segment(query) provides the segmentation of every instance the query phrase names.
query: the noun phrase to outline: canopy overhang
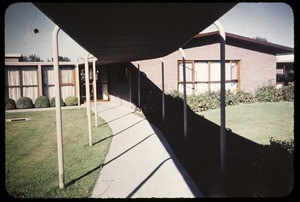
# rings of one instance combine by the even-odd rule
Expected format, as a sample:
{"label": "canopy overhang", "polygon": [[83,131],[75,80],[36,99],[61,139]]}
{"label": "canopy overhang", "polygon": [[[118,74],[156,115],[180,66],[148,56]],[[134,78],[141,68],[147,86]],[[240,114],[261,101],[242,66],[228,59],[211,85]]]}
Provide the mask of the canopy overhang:
{"label": "canopy overhang", "polygon": [[212,24],[228,11],[236,5],[236,3],[33,3],[67,34],[90,53],[98,58],[100,64],[105,64],[134,61],[162,57],[175,51],[182,46],[194,36]]}

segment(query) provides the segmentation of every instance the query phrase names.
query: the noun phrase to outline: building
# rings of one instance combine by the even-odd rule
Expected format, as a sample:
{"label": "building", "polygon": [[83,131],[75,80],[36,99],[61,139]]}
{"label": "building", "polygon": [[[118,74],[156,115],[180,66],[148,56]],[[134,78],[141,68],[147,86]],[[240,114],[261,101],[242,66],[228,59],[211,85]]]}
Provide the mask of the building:
{"label": "building", "polygon": [[[294,51],[293,48],[283,46],[267,42],[257,41],[257,40],[229,33],[226,33],[226,90],[236,91],[238,90],[253,91],[262,86],[276,85],[277,59],[277,54],[290,53]],[[196,94],[208,91],[215,91],[220,89],[220,51],[219,36],[218,32],[209,32],[211,33],[199,34],[197,35],[183,47],[186,57],[186,89],[188,94]],[[113,77],[119,77],[120,74],[124,74],[130,71],[133,72],[138,68],[142,72],[143,78],[147,78],[161,90],[162,85],[161,58],[146,60],[131,63],[134,65],[126,64],[113,65],[115,67],[108,70],[115,72],[109,76],[111,81]],[[179,51],[176,51],[164,57],[163,56],[164,66],[164,84],[165,92],[169,92],[173,90],[183,91],[182,66],[182,57]],[[123,103],[127,101],[136,100],[137,94],[136,89],[136,85],[131,85],[131,92],[124,90],[130,88],[128,83],[126,87],[126,80],[122,79],[123,83],[116,84],[109,87],[110,91],[111,99]],[[137,77],[134,73],[130,78],[137,81]],[[144,83],[141,79],[141,88],[143,93],[143,87]],[[130,93],[132,98],[127,98]]]}
{"label": "building", "polygon": [[289,82],[293,82],[294,80],[294,54],[280,54],[276,56],[276,69],[277,77],[276,81],[277,87],[281,87]]}
{"label": "building", "polygon": [[[39,96],[45,95],[50,99],[55,96],[53,62],[21,62],[20,59],[22,55],[14,53],[7,53],[5,56],[5,97],[14,99],[16,101],[21,97],[30,97],[34,101]],[[85,99],[85,89],[84,68],[84,64],[80,63],[66,62],[59,62],[60,70],[60,75],[61,97],[64,101],[67,96],[76,96],[83,102]],[[96,72],[97,98],[106,100],[108,99],[106,75],[106,72],[97,65]],[[92,81],[93,70],[92,63],[89,64],[90,70],[90,80]],[[91,93],[91,97],[93,98],[93,93]],[[91,87],[92,83],[90,83]]]}
{"label": "building", "polygon": [[[277,54],[289,53],[294,52],[292,48],[282,46],[249,38],[227,33],[226,38],[226,90],[236,91],[238,90],[253,91],[260,87],[270,85],[276,85],[276,74],[280,68]],[[143,60],[138,62],[126,63],[118,63],[110,65],[96,65],[96,73],[97,95],[98,99],[110,100],[118,102],[122,104],[129,105],[132,101],[137,99],[137,69],[142,72],[142,78],[146,78],[150,80],[156,86],[161,89],[162,83],[161,61],[160,57],[155,59]],[[186,55],[186,72],[187,94],[196,94],[208,91],[215,91],[220,89],[220,53],[219,36],[217,32],[213,32],[197,35],[183,47]],[[43,95],[48,96],[50,100],[54,95],[54,87],[53,62],[19,62],[20,54],[6,54],[5,66],[6,68],[6,96],[15,100],[23,96],[28,96],[34,100],[38,96]],[[84,64],[68,62],[60,62],[61,86],[61,96],[64,100],[67,96],[78,96],[82,103],[85,99],[85,91]],[[164,57],[164,74],[165,92],[169,92],[173,90],[183,91],[182,66],[182,57],[179,51],[176,51]],[[93,73],[92,63],[90,63],[90,81],[94,80],[92,77]],[[141,88],[144,90],[146,83],[141,79]],[[91,90],[93,90],[91,82]]]}

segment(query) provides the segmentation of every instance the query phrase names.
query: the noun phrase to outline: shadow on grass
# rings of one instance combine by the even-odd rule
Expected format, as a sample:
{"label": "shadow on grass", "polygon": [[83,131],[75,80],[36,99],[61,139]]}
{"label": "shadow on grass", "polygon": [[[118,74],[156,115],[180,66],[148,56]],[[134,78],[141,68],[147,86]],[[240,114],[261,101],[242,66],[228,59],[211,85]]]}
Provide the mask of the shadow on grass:
{"label": "shadow on grass", "polygon": [[[222,175],[220,172],[220,127],[217,125],[194,113],[189,108],[188,113],[188,140],[184,141],[183,128],[183,114],[179,112],[183,110],[181,99],[180,101],[168,96],[167,101],[167,113],[165,122],[161,122],[160,113],[148,112],[146,116],[148,120],[161,130],[174,152],[178,159],[197,185],[205,197],[279,197],[288,195],[293,190],[293,156],[285,150],[278,148],[272,148],[269,146],[260,145],[242,137],[226,129],[227,141],[226,172]],[[174,103],[173,110],[169,107]]]}
{"label": "shadow on grass", "polygon": [[[148,121],[155,125],[162,132],[178,159],[205,197],[280,197],[289,195],[293,189],[294,183],[294,171],[293,162],[294,156],[284,149],[267,145],[261,145],[244,138],[236,134],[229,130],[226,131],[227,140],[226,173],[220,174],[220,127],[214,123],[195,113],[188,107],[188,140],[184,141],[183,128],[183,101],[178,98],[174,98],[168,95],[165,96],[166,104],[166,115],[165,122],[162,121],[161,102],[161,90],[148,79],[146,74],[141,73],[141,108]],[[132,64],[132,94],[136,96],[137,92],[136,82],[137,78],[137,69]],[[133,97],[132,101],[137,105],[137,99]],[[112,96],[115,92],[111,89]]]}
{"label": "shadow on grass", "polygon": [[92,173],[97,170],[101,168],[102,166],[102,164],[98,166],[89,171],[75,179],[71,180],[70,182],[66,183],[66,188],[69,187],[74,184],[78,181]]}

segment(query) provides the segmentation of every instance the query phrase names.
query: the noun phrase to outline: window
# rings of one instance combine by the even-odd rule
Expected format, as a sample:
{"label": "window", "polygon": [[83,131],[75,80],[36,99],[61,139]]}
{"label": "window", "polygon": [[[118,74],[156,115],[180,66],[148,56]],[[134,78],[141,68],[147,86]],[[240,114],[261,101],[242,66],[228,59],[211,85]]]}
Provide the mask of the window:
{"label": "window", "polygon": [[[193,72],[194,62],[192,61],[187,61],[185,62],[186,68],[186,88],[187,94],[189,94],[193,92],[194,87],[193,76]],[[179,75],[178,73],[179,81],[179,91],[182,92],[183,92],[183,63],[181,60],[178,64],[178,69]]]}
{"label": "window", "polygon": [[195,92],[193,93],[203,93],[207,91],[209,91],[209,87],[210,75],[209,65],[208,62],[204,62],[200,61],[202,62],[195,62]]}
{"label": "window", "polygon": [[[220,90],[220,73],[221,75],[220,62],[218,61],[200,61],[186,60],[186,89],[188,94],[194,94],[203,93],[207,91],[215,91]],[[238,61],[226,61],[225,68],[225,78],[226,82],[225,86],[226,90],[229,90],[233,91],[239,89],[239,65]],[[183,65],[182,61],[178,61],[178,88],[179,92],[183,92]]]}
{"label": "window", "polygon": [[70,96],[74,96],[75,94],[75,84],[74,86],[75,81],[74,74],[75,74],[74,69],[74,67],[61,67],[60,69],[60,73],[61,91],[61,97],[65,100],[66,97]]}
{"label": "window", "polygon": [[[60,79],[61,93],[61,97],[64,101],[66,97],[75,95],[75,84],[74,68],[72,67],[60,67]],[[55,96],[55,88],[54,71],[52,66],[48,66],[50,67],[43,67],[43,95],[48,96],[49,100],[50,99]]]}
{"label": "window", "polygon": [[16,101],[17,100],[21,97],[30,97],[33,101],[34,102],[38,95],[38,82],[37,67],[32,66],[34,67],[10,67],[6,69],[6,89],[7,87],[6,93],[6,97],[12,98]]}
{"label": "window", "polygon": [[49,100],[50,99],[53,97],[55,97],[55,90],[54,85],[55,83],[54,78],[54,74],[53,67],[43,67],[42,72],[43,72],[42,75],[43,91],[43,95],[48,96]]}

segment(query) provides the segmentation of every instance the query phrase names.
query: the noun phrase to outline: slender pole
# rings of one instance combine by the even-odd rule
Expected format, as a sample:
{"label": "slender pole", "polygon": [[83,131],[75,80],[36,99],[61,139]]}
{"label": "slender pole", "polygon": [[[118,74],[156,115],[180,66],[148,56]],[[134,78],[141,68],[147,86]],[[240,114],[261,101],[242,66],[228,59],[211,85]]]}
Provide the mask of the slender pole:
{"label": "slender pole", "polygon": [[89,142],[89,146],[92,146],[92,142],[91,125],[91,117],[90,100],[90,84],[89,79],[90,81],[89,74],[89,68],[88,59],[90,54],[88,53],[87,53],[85,61],[85,76],[86,92],[86,102],[87,110],[88,124],[88,128]]}
{"label": "slender pole", "polygon": [[137,62],[138,66],[138,106],[139,108],[141,103],[140,102],[140,66],[139,62]]}
{"label": "slender pole", "polygon": [[180,48],[179,51],[181,52],[183,60],[183,102],[184,100],[183,105],[183,111],[184,115],[183,113],[184,119],[184,139],[187,140],[187,131],[188,133],[187,128],[187,106],[186,89],[186,71],[185,58],[186,60],[185,54],[182,48]]}
{"label": "slender pole", "polygon": [[226,108],[225,91],[225,45],[226,39],[225,32],[222,25],[217,21],[216,22],[215,20],[214,25],[218,28],[220,36],[220,48],[221,68],[221,90],[220,94],[221,98],[221,109],[220,122],[221,126],[220,133],[220,141],[221,159],[221,173],[224,173],[226,168],[226,117],[225,115],[226,111],[225,106]]}
{"label": "slender pole", "polygon": [[75,73],[76,71],[76,84],[77,84],[76,88],[76,92],[78,100],[78,107],[80,107],[80,80],[79,76],[80,78],[79,74],[80,76],[79,67],[79,63],[77,63],[76,66],[75,70],[76,69]]}
{"label": "slender pole", "polygon": [[165,120],[165,96],[164,81],[164,62],[162,58],[159,59],[161,59],[161,63],[162,67],[161,65],[162,77],[162,119],[164,123]]}
{"label": "slender pole", "polygon": [[58,52],[58,33],[60,29],[58,26],[55,26],[52,36],[53,56],[54,77],[55,81],[55,96],[56,116],[56,121],[57,137],[57,141],[58,161],[59,183],[60,190],[64,188],[64,168],[63,147],[63,141],[62,126],[61,105],[60,86],[59,77],[59,73]]}
{"label": "slender pole", "polygon": [[96,60],[98,59],[94,59],[93,62],[93,84],[94,96],[94,100],[95,116],[95,127],[98,127],[97,116],[97,94],[96,79]]}
{"label": "slender pole", "polygon": [[131,81],[131,68],[129,65],[128,70],[128,75],[129,89],[129,94],[130,108],[132,107],[132,93],[131,84],[132,86]]}

